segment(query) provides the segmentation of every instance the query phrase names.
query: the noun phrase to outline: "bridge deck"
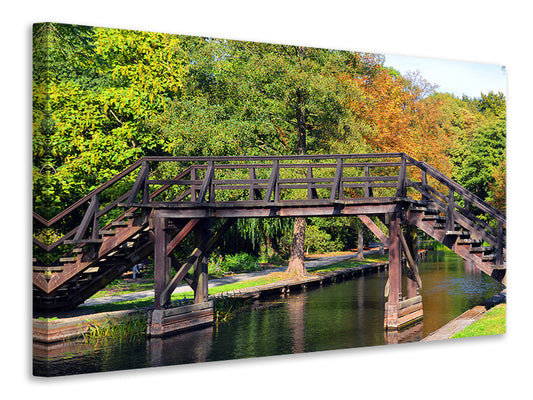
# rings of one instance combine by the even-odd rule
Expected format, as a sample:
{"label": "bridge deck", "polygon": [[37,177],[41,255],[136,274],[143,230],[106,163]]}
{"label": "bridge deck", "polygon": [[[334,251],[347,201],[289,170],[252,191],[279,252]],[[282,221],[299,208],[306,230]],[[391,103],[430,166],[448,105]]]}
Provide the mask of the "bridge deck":
{"label": "bridge deck", "polygon": [[[505,278],[506,216],[435,169],[402,153],[245,157],[145,157],[49,220],[34,212],[34,260],[33,265],[34,307],[40,311],[75,307],[149,254],[153,254],[158,244],[154,237],[165,234],[175,236],[167,245],[171,249],[161,257],[166,257],[191,231],[200,231],[199,222],[213,218],[227,219],[227,227],[237,218],[360,216],[372,231],[377,231],[368,216],[394,214],[402,221],[417,226],[499,281]],[[190,267],[186,262],[177,276],[196,285],[199,278],[186,275]],[[157,226],[155,219],[175,220],[171,229]],[[214,244],[209,236],[203,241],[206,248]],[[219,238],[222,231],[213,237]]]}

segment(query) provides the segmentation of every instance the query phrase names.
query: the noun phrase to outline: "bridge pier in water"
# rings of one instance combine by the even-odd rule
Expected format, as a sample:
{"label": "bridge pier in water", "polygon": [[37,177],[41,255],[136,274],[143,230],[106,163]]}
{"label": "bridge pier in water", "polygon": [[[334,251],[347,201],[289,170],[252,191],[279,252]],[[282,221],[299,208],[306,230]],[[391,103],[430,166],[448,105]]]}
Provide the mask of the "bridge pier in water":
{"label": "bridge pier in water", "polygon": [[[208,269],[207,261],[210,250],[221,235],[221,232],[215,239],[210,231],[211,219],[193,219],[184,224],[183,220],[161,217],[157,211],[152,219],[154,236],[154,309],[149,318],[148,329],[149,336],[162,336],[166,334],[212,324],[214,319],[213,302],[208,300]],[[191,286],[194,293],[194,301],[192,305],[181,306],[172,308],[170,303],[172,292],[182,280]],[[172,250],[192,231],[194,238],[194,250],[186,262],[178,268],[177,260],[171,256]],[[171,279],[173,267],[177,272]],[[172,231],[177,231],[176,235],[172,237]],[[193,267],[193,274],[187,272]]]}
{"label": "bridge pier in water", "polygon": [[[397,211],[390,215],[389,234],[389,280],[385,290],[388,300],[385,306],[384,326],[389,332],[406,327],[420,320],[423,316],[422,299],[418,291],[422,284],[418,272],[418,251],[416,227],[408,224],[404,226],[406,234],[403,233],[400,215]],[[406,286],[406,297],[403,296],[402,287],[402,264],[405,264],[407,281]],[[403,261],[402,252],[405,256],[405,263]]]}

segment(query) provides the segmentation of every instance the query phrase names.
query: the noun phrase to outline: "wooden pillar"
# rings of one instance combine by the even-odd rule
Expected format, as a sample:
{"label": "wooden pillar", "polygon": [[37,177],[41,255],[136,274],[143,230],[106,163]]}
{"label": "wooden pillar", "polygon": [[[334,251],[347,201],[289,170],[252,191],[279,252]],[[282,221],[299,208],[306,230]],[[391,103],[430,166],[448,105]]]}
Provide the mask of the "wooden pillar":
{"label": "wooden pillar", "polygon": [[[413,261],[418,265],[418,252],[417,233],[416,226],[410,224],[406,226],[406,230],[405,239],[407,243],[408,248],[412,257]],[[418,284],[415,275],[410,268],[407,274],[407,285],[406,289],[407,293],[407,298],[418,296]]]}
{"label": "wooden pillar", "polygon": [[162,309],[163,307],[160,301],[162,293],[170,280],[171,274],[171,270],[170,257],[167,256],[166,249],[169,239],[169,234],[166,229],[166,219],[164,218],[158,217],[156,213],[153,219],[153,226],[155,239],[154,248],[154,299],[155,303],[154,305],[155,309]]}
{"label": "wooden pillar", "polygon": [[[202,303],[208,301],[208,253],[204,251],[194,264],[194,274],[195,288],[194,303]],[[194,233],[195,247],[200,248],[201,244],[209,240],[211,235],[210,229],[211,225],[211,220],[206,220],[201,223],[195,228]]]}
{"label": "wooden pillar", "polygon": [[391,215],[389,229],[389,281],[388,300],[385,306],[385,318],[384,325],[388,328],[398,328],[398,310],[401,293],[401,247],[399,238],[400,224],[399,214],[395,212]]}

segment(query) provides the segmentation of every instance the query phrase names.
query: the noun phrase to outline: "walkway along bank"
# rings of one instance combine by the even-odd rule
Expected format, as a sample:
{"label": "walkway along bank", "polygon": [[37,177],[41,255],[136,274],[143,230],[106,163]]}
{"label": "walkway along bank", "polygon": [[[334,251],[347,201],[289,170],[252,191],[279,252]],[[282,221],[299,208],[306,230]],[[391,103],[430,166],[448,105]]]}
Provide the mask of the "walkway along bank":
{"label": "walkway along bank", "polygon": [[[432,167],[403,153],[338,155],[247,157],[145,157],[50,220],[34,214],[33,306],[36,314],[47,315],[74,308],[148,255],[154,254],[156,324],[174,326],[186,317],[169,308],[171,292],[183,281],[192,286],[195,304],[208,303],[207,259],[212,249],[237,218],[258,218],[357,216],[389,249],[389,281],[385,290],[387,298],[384,325],[393,330],[420,318],[422,305],[418,290],[422,286],[417,267],[416,228],[420,229],[496,280],[505,283],[506,216]],[[195,248],[187,260],[178,260],[174,251],[189,234],[193,237]],[[52,243],[44,243],[38,239],[39,233],[51,227],[64,235]],[[135,183],[126,190],[123,180],[137,172]],[[379,218],[388,228],[388,235],[381,231],[373,218]],[[118,208],[125,210],[118,218],[109,218]],[[402,288],[402,272],[407,275],[407,287]],[[170,177],[164,171],[181,171]],[[403,272],[401,258],[408,260]]]}

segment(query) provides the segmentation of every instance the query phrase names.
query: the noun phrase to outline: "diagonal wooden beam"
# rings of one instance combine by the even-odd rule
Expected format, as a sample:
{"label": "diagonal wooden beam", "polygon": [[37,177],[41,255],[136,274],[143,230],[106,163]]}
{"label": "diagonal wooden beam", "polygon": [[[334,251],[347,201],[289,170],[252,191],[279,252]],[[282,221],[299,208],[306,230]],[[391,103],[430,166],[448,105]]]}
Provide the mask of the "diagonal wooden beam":
{"label": "diagonal wooden beam", "polygon": [[[205,201],[205,197],[208,189],[209,187],[210,189],[212,181],[214,178],[214,163],[213,161],[209,161],[208,167],[197,199],[196,200],[197,203],[201,203]],[[209,195],[212,196],[212,194]]]}
{"label": "diagonal wooden beam", "polygon": [[342,182],[343,168],[343,158],[338,158],[337,163],[336,170],[334,180],[330,197],[330,200],[334,200],[338,198],[341,199],[343,198]]}
{"label": "diagonal wooden beam", "polygon": [[[127,202],[130,203],[134,203],[138,193],[139,193],[142,188],[145,192],[145,183],[148,176],[149,169],[148,168],[148,164],[147,160],[142,162],[142,167],[132,188],[129,196]],[[143,201],[146,197],[146,193],[143,194]]]}
{"label": "diagonal wooden beam", "polygon": [[267,202],[272,202],[272,201],[271,197],[278,180],[279,174],[279,160],[275,159],[273,162],[273,165],[271,173],[266,191],[264,199],[264,202],[269,203]]}
{"label": "diagonal wooden beam", "polygon": [[98,207],[98,195],[94,195],[92,199],[90,204],[84,216],[82,221],[79,226],[73,240],[75,241],[80,240],[94,218],[96,212]]}
{"label": "diagonal wooden beam", "polygon": [[171,294],[187,274],[188,270],[193,266],[197,259],[205,254],[209,253],[212,248],[229,228],[236,220],[236,218],[228,218],[216,234],[194,249],[186,262],[181,266],[176,274],[170,281],[163,291],[161,292],[160,301],[161,306],[165,305],[169,300]]}
{"label": "diagonal wooden beam", "polygon": [[419,288],[423,287],[422,286],[422,282],[420,277],[419,274],[417,263],[414,259],[401,229],[400,228],[398,237],[399,236],[402,247],[407,259],[408,265],[413,273]]}
{"label": "diagonal wooden beam", "polygon": [[358,218],[372,231],[385,246],[389,246],[389,237],[383,233],[379,227],[373,222],[369,216],[365,215],[358,215]]}
{"label": "diagonal wooden beam", "polygon": [[166,248],[166,255],[168,256],[174,249],[189,233],[198,223],[201,219],[191,219],[180,231],[168,244]]}

